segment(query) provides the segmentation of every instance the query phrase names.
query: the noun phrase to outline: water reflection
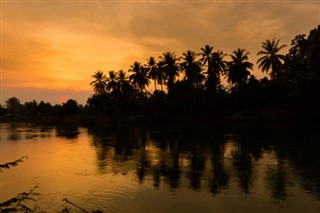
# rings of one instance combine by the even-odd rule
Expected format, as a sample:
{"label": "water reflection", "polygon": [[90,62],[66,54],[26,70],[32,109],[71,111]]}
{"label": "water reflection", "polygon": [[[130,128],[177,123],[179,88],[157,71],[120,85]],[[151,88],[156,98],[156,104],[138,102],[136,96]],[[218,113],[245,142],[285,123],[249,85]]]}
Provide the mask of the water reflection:
{"label": "water reflection", "polygon": [[[315,154],[311,160],[301,165],[297,164],[309,159],[303,155],[310,156],[306,149],[304,153],[298,152],[302,156],[298,156],[291,149],[301,150],[300,141],[292,141],[293,137],[284,132],[265,132],[261,130],[247,131],[232,131],[225,129],[189,129],[151,129],[139,127],[123,126],[119,128],[93,129],[89,130],[92,140],[92,145],[96,148],[98,169],[100,173],[112,172],[116,173],[120,171],[124,175],[131,171],[135,173],[138,183],[143,184],[146,179],[152,179],[154,188],[159,189],[163,183],[173,190],[182,187],[188,187],[193,190],[198,191],[206,190],[216,196],[230,187],[230,180],[235,178],[242,193],[249,193],[262,178],[265,188],[273,199],[277,201],[286,199],[288,195],[287,189],[289,181],[288,174],[292,166],[296,167],[302,182],[306,179],[315,184],[303,184],[306,190],[319,196],[319,181],[313,180],[320,170],[319,156]],[[313,166],[313,174],[308,176],[304,175],[309,163]],[[271,159],[264,155],[272,151],[276,164],[270,164]],[[259,178],[260,171],[263,171],[264,176]],[[287,144],[288,138],[291,143]]]}
{"label": "water reflection", "polygon": [[272,197],[277,201],[283,200],[287,198],[287,189],[288,181],[287,169],[283,163],[279,163],[278,165],[271,167],[267,168],[267,171],[265,177],[265,181],[267,186],[270,191]]}
{"label": "water reflection", "polygon": [[[132,187],[132,182],[142,189],[149,186],[156,192],[195,193],[199,196],[204,193],[211,198],[214,196],[220,199],[222,194],[241,199],[241,195],[252,196],[260,196],[276,204],[291,201],[294,196],[299,197],[303,193],[310,194],[320,202],[320,157],[317,131],[312,129],[272,129],[262,128],[250,129],[218,128],[209,126],[180,128],[176,127],[166,128],[123,125],[118,127],[114,125],[84,128],[76,125],[61,125],[57,126],[28,124],[1,124],[1,142],[7,141],[6,151],[12,148],[29,151],[33,162],[37,161],[37,167],[48,173],[45,180],[49,179],[58,186],[73,185],[67,180],[77,183],[77,179],[83,178],[83,185],[94,185],[92,191],[98,190],[103,185],[112,177],[116,179],[114,188],[111,192],[99,191],[97,202],[107,194],[111,194],[123,186]],[[41,152],[36,158],[31,151],[30,147]],[[51,155],[50,162],[43,160],[47,155]],[[35,141],[36,143],[22,143],[17,141]],[[85,194],[80,197],[87,197],[88,191],[84,190]],[[75,184],[74,190],[80,187]],[[60,175],[58,181],[55,175]],[[47,166],[51,168],[46,170]]]}
{"label": "water reflection", "polygon": [[7,126],[8,136],[8,140],[14,141],[21,140],[22,138],[21,131],[19,131],[19,126],[15,123],[9,123],[11,124]]}
{"label": "water reflection", "polygon": [[78,126],[74,124],[69,124],[67,125],[60,125],[56,126],[56,135],[57,137],[61,137],[65,138],[69,140],[74,140],[78,138],[79,134]]}
{"label": "water reflection", "polygon": [[18,141],[26,139],[33,139],[41,137],[41,138],[52,137],[52,131],[54,127],[49,125],[39,124],[31,124],[27,123],[23,124],[19,123],[16,123],[12,122],[14,123],[9,123],[6,125],[6,129],[5,133],[7,134],[7,140],[12,141]]}

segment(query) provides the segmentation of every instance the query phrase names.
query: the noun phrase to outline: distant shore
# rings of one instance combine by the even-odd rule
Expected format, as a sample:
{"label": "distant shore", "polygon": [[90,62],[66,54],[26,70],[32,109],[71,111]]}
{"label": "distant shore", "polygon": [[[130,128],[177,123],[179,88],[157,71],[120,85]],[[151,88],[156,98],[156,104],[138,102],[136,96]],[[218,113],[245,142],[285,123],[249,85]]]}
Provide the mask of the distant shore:
{"label": "distant shore", "polygon": [[123,116],[110,116],[92,115],[84,113],[80,113],[75,115],[66,117],[52,116],[44,116],[40,115],[36,116],[25,116],[20,115],[4,116],[0,117],[0,122],[17,122],[42,124],[61,125],[67,125],[69,124],[83,126],[108,125],[147,125],[151,126],[190,125],[207,125],[205,124],[216,126],[252,126],[256,125],[263,126],[281,126],[304,125],[318,125],[320,116],[320,111],[309,113],[311,112],[302,113],[301,111],[293,110],[245,110],[247,111],[235,112],[224,116],[208,115],[196,115],[174,114],[150,115],[142,114]]}

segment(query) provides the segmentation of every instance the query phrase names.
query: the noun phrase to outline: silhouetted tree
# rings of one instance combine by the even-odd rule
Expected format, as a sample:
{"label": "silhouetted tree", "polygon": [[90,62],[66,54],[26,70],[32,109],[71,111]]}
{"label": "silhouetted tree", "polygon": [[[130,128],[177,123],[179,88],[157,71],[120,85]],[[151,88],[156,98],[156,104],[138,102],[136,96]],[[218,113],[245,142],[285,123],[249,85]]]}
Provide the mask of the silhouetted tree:
{"label": "silhouetted tree", "polygon": [[150,81],[148,78],[147,73],[147,69],[146,69],[138,62],[134,62],[130,67],[129,72],[133,72],[134,73],[130,75],[130,79],[135,87],[140,90],[141,95],[144,91],[146,86],[149,85]]}
{"label": "silhouetted tree", "polygon": [[250,71],[248,71],[253,69],[253,64],[249,62],[248,63],[248,58],[249,52],[245,52],[247,50],[238,48],[237,50],[233,51],[234,52],[230,55],[232,60],[228,63],[228,74],[227,72],[228,81],[237,86],[239,86],[245,84],[249,75],[250,75]]}
{"label": "silhouetted tree", "polygon": [[171,52],[164,52],[162,56],[160,56],[160,61],[159,65],[160,65],[161,72],[165,73],[165,78],[167,81],[168,92],[170,93],[174,85],[175,80],[178,75],[179,77],[179,67],[177,63],[178,62],[178,58],[177,58],[175,53]]}
{"label": "silhouetted tree", "polygon": [[227,69],[227,62],[222,59],[227,55],[222,52],[223,51],[218,50],[217,52],[213,52],[211,56],[211,60],[210,61],[212,70],[210,74],[210,79],[208,75],[207,85],[206,85],[209,92],[211,91],[214,93],[215,93],[221,90],[221,88],[220,75],[224,73]]}
{"label": "silhouetted tree", "polygon": [[116,79],[117,80],[118,88],[122,94],[128,94],[132,93],[134,89],[130,83],[129,80],[129,78],[123,70],[120,70],[118,73],[118,75]]}
{"label": "silhouetted tree", "polygon": [[298,35],[292,40],[291,45],[289,52],[286,56],[285,63],[285,68],[287,73],[286,77],[296,82],[301,81],[315,81],[320,82],[320,52],[319,48],[320,44],[320,24],[318,27],[310,31],[310,35],[306,38],[306,34]]}
{"label": "silhouetted tree", "polygon": [[114,72],[116,71],[109,71],[108,74],[110,76],[106,77],[106,90],[112,93],[118,93],[119,89],[119,86],[117,80],[117,73]]}
{"label": "silhouetted tree", "polygon": [[93,75],[91,76],[95,79],[89,84],[93,86],[93,91],[94,89],[95,94],[104,94],[106,91],[106,85],[107,87],[106,83],[107,79],[105,75],[104,75],[102,71],[98,71]]}
{"label": "silhouetted tree", "polygon": [[[46,103],[43,101],[42,101],[38,104],[37,109],[37,113],[41,115],[48,115],[58,112],[55,110],[54,109],[50,103]],[[62,106],[60,105],[59,105],[60,107]]]}
{"label": "silhouetted tree", "polygon": [[264,72],[268,73],[271,67],[271,71],[270,75],[272,78],[276,78],[278,74],[283,62],[285,58],[285,56],[281,54],[279,54],[279,51],[283,49],[287,45],[283,45],[279,46],[280,39],[279,38],[276,42],[274,38],[271,42],[268,38],[266,41],[262,42],[262,46],[263,50],[258,52],[257,55],[262,55],[257,61],[259,69],[260,68],[262,68],[262,72]]}
{"label": "silhouetted tree", "polygon": [[0,116],[2,116],[6,114],[7,109],[5,108],[0,104]]}
{"label": "silhouetted tree", "polygon": [[154,90],[156,90],[156,86],[158,79],[159,73],[158,64],[157,64],[155,59],[154,57],[150,57],[147,62],[146,67],[146,68],[148,71],[148,77],[150,77],[154,82]]}
{"label": "silhouetted tree", "polygon": [[25,102],[24,107],[25,113],[31,115],[36,115],[37,113],[37,109],[38,105],[36,101],[34,100],[31,102]]}
{"label": "silhouetted tree", "polygon": [[60,114],[64,116],[70,116],[75,114],[79,112],[79,108],[78,104],[75,100],[71,99],[70,99],[65,103],[63,103]]}
{"label": "silhouetted tree", "polygon": [[213,92],[214,88],[213,82],[214,76],[212,65],[212,63],[213,57],[212,59],[213,48],[212,46],[207,45],[201,49],[202,52],[200,53],[201,57],[200,62],[202,62],[202,66],[207,66],[207,70],[206,74],[208,75],[206,83],[207,90],[209,93]]}
{"label": "silhouetted tree", "polygon": [[22,105],[21,106],[20,101],[19,99],[15,97],[12,97],[6,100],[6,106],[9,113],[11,113],[15,114],[20,112]]}
{"label": "silhouetted tree", "polygon": [[196,58],[199,55],[193,51],[187,50],[187,51],[183,53],[182,60],[183,60],[180,65],[181,65],[181,69],[185,72],[185,79],[192,88],[194,87],[199,88],[202,82],[205,78],[205,76],[201,73],[201,69],[200,62],[197,61]]}

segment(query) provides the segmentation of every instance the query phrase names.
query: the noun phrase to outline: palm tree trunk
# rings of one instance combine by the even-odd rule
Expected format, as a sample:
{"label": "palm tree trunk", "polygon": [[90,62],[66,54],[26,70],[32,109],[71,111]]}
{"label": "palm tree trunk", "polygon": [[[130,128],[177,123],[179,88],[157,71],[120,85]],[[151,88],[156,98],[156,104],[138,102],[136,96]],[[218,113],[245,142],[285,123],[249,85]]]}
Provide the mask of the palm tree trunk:
{"label": "palm tree trunk", "polygon": [[156,79],[154,79],[154,80],[155,92],[156,90]]}

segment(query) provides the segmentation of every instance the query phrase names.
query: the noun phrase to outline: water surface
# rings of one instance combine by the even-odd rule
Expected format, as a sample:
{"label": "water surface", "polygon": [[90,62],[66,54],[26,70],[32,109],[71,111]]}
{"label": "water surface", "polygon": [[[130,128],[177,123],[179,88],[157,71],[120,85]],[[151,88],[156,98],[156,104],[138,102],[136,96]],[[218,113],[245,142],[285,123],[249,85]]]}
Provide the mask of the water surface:
{"label": "water surface", "polygon": [[[316,129],[286,128],[219,128],[211,126],[191,126],[183,128],[173,127],[143,127],[122,125],[116,126],[101,126],[97,128],[87,128],[75,126],[57,126],[9,123],[1,123],[0,127],[1,139],[1,163],[12,161],[24,156],[30,158],[19,165],[8,170],[1,170],[1,202],[9,199],[24,191],[28,191],[37,185],[40,195],[36,197],[36,203],[44,212],[60,212],[66,204],[61,200],[65,198],[90,211],[99,209],[105,212],[311,212],[320,212],[320,171],[319,136]],[[74,213],[79,211],[68,205]]]}

